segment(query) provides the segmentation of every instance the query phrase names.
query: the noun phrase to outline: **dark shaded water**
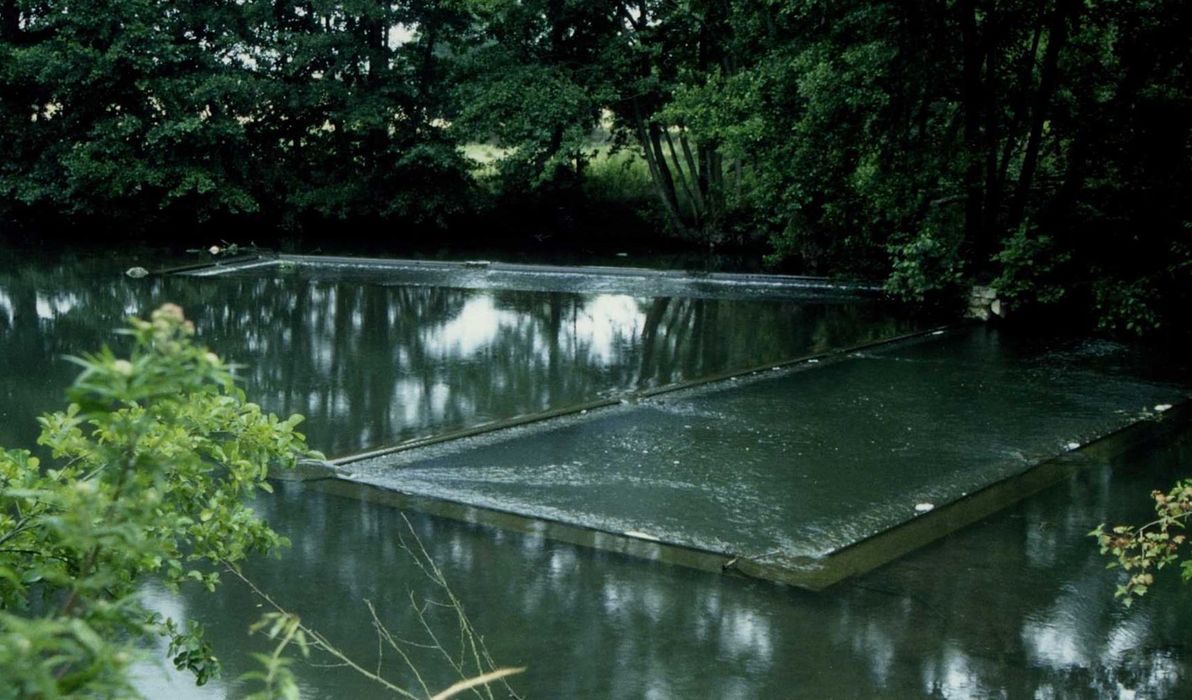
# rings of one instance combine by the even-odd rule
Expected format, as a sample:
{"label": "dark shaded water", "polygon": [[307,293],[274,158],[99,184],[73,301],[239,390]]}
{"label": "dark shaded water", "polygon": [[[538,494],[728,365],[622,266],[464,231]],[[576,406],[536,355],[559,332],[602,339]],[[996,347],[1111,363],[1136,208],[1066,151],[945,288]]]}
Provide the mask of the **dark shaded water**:
{"label": "dark shaded water", "polygon": [[[1099,522],[1145,518],[1148,492],[1183,474],[1192,452],[1187,439],[1086,469],[1053,489],[872,573],[817,595],[748,579],[711,574],[411,512],[412,526],[442,569],[498,663],[530,667],[513,685],[533,697],[1185,697],[1192,693],[1189,641],[1192,597],[1170,580],[1128,612],[1111,600],[1117,574],[1107,571],[1086,533]],[[202,339],[227,357],[244,363],[249,394],[272,410],[307,412],[312,444],[334,454],[634,388],[765,362],[899,332],[912,326],[871,305],[785,301],[628,297],[610,291],[597,295],[421,288],[284,278],[126,280],[118,273],[137,261],[124,259],[36,264],[9,256],[0,265],[0,445],[27,445],[36,431],[30,415],[55,406],[74,369],[55,358],[110,343],[122,317],[170,301],[181,303],[198,322]],[[259,562],[249,572],[259,584],[371,669],[378,650],[365,598],[395,633],[419,643],[426,638],[410,611],[411,597],[436,596],[399,543],[406,523],[391,506],[325,493],[316,485],[283,485],[260,509],[294,544],[282,560]],[[202,619],[226,664],[226,679],[201,689],[165,670],[143,668],[141,688],[147,697],[241,697],[247,690],[233,679],[254,667],[246,654],[265,647],[246,633],[263,608],[243,587],[229,581],[218,594],[146,592],[165,612]],[[296,665],[305,697],[379,697],[377,689],[344,669]],[[435,657],[409,647],[431,687],[444,687],[452,678]]]}

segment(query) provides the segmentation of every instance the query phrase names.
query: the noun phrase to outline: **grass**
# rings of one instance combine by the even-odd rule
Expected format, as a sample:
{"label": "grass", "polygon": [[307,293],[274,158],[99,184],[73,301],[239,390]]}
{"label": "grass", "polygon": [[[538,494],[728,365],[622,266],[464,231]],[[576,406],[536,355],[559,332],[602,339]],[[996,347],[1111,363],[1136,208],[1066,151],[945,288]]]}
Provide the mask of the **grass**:
{"label": "grass", "polygon": [[497,171],[497,162],[508,155],[513,150],[485,143],[469,143],[458,147],[465,157],[479,164],[474,174],[481,178],[495,175]]}
{"label": "grass", "polygon": [[588,165],[584,185],[585,192],[592,200],[624,202],[648,199],[652,194],[652,185],[648,168],[644,160],[635,153],[625,150],[612,152],[608,146],[600,146],[595,149],[595,154]]}
{"label": "grass", "polygon": [[[589,159],[583,172],[582,193],[589,206],[603,210],[626,209],[636,211],[638,218],[650,221],[655,225],[665,225],[648,165],[636,148],[615,149],[605,141],[592,141],[585,150]],[[486,143],[474,142],[460,146],[461,153],[478,164],[472,175],[480,182],[489,181],[498,174],[499,161],[512,153],[513,149]],[[679,210],[689,216],[695,208],[684,188],[677,186],[675,193]],[[679,163],[667,153],[667,163],[677,179],[680,171],[685,171],[686,163]]]}

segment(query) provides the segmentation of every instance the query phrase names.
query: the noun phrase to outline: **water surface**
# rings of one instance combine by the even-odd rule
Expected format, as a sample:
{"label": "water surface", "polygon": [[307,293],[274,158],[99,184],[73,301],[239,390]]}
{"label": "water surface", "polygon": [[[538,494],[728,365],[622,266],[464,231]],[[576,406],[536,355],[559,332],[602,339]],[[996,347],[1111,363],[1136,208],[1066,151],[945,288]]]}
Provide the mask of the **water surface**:
{"label": "water surface", "polygon": [[274,413],[303,413],[310,444],[330,455],[347,454],[415,437],[569,405],[634,390],[767,363],[901,333],[921,324],[896,315],[889,307],[862,299],[735,299],[552,291],[552,278],[539,281],[540,291],[423,286],[397,275],[342,279],[289,275],[124,278],[122,271],[138,260],[119,258],[71,258],[48,262],[7,253],[0,262],[0,444],[30,444],[37,433],[34,415],[61,406],[62,391],[77,369],[61,357],[89,352],[120,340],[113,332],[130,315],[144,315],[166,301],[180,304],[197,325],[200,341],[236,364],[250,398]]}
{"label": "water surface", "polygon": [[1165,376],[1150,354],[1117,342],[1063,338],[1026,339],[985,327],[975,327],[875,348],[840,358],[715,384],[551,422],[345,464],[351,479],[399,491],[615,533],[626,533],[736,558],[757,559],[790,569],[807,559],[818,559],[917,517],[916,507],[942,506],[1135,422],[1152,418],[1186,397],[1188,385],[1178,371]]}
{"label": "water surface", "polygon": [[[529,667],[512,685],[526,697],[699,698],[814,697],[1075,698],[1098,697],[1180,698],[1192,693],[1192,651],[1186,629],[1192,622],[1192,596],[1170,575],[1128,611],[1112,599],[1119,574],[1107,570],[1087,532],[1098,522],[1139,521],[1147,515],[1147,493],[1186,473],[1192,450],[1186,438],[1174,445],[1096,465],[1030,500],[864,576],[817,594],[763,582],[687,569],[481,526],[407,512],[418,534],[447,576],[498,663]],[[407,528],[399,512],[385,505],[332,496],[297,484],[261,504],[266,515],[295,542],[282,561],[252,565],[255,580],[371,669],[378,650],[364,599],[374,602],[387,625],[414,643],[426,639],[410,611],[410,599],[434,595],[398,541]],[[262,608],[243,588],[232,582],[212,597],[196,589],[178,598],[157,598],[168,609],[200,616],[223,655],[229,679],[252,668],[245,652],[264,648],[245,633]],[[347,670],[298,665],[304,697],[375,697],[377,689]],[[143,686],[148,697],[239,698],[246,687],[232,679],[201,690],[155,673]],[[449,676],[434,658],[418,657],[427,674],[444,686]],[[389,654],[384,668],[398,668]]]}
{"label": "water surface", "polygon": [[[1142,520],[1147,514],[1147,493],[1186,472],[1192,450],[1185,441],[1092,467],[1027,502],[864,576],[817,595],[765,582],[697,571],[414,512],[405,514],[464,604],[498,663],[529,667],[513,685],[527,697],[1116,697],[1185,697],[1190,695],[1192,596],[1168,579],[1129,611],[1111,600],[1118,574],[1106,570],[1086,532],[1102,521]],[[145,312],[166,301],[180,302],[197,321],[203,341],[242,364],[250,395],[272,410],[306,412],[313,443],[333,454],[611,392],[842,345],[915,327],[872,305],[675,297],[667,302],[614,290],[599,294],[392,286],[327,279],[126,279],[119,274],[138,259],[34,260],[0,255],[0,445],[29,445],[37,429],[29,416],[54,407],[75,369],[58,358],[117,341],[111,332],[129,314]],[[364,600],[371,600],[386,625],[411,642],[426,641],[409,605],[435,595],[402,546],[403,514],[385,504],[331,495],[312,485],[287,484],[260,502],[261,511],[294,542],[283,559],[257,562],[249,572],[262,587],[372,669],[378,645]],[[241,698],[248,689],[234,679],[255,667],[248,654],[268,647],[247,630],[263,608],[243,587],[229,582],[214,595],[188,588],[179,595],[148,589],[153,605],[177,617],[199,617],[226,665],[225,679],[203,688],[164,670],[144,667],[140,686],[147,698]],[[376,697],[377,689],[347,670],[300,663],[294,667],[306,697]],[[410,647],[429,684],[442,688],[452,679],[434,659]]]}

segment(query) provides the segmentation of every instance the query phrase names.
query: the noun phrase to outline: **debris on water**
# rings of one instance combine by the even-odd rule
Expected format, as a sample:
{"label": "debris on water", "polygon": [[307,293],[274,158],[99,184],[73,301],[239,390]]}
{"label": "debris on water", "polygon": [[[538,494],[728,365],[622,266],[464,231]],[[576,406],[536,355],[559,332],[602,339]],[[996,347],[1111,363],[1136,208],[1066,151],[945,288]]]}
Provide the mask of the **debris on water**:
{"label": "debris on water", "polygon": [[582,409],[579,413],[582,415],[586,414],[588,412],[587,409]]}
{"label": "debris on water", "polygon": [[628,257],[628,253],[626,252],[618,252],[617,254],[616,252],[616,257]]}
{"label": "debris on water", "polygon": [[944,334],[945,331],[941,330],[937,330],[931,333],[932,336],[936,336]]}
{"label": "debris on water", "polygon": [[1081,447],[1080,443],[1074,441],[1066,443],[1066,449],[1070,451],[1075,450]]}
{"label": "debris on water", "polygon": [[819,363],[819,359],[813,358],[808,360],[807,361],[808,364],[814,364]]}
{"label": "debris on water", "polygon": [[914,508],[916,513],[922,514],[930,511],[934,509],[934,504],[929,502],[922,502],[916,504]]}
{"label": "debris on water", "polygon": [[1172,404],[1159,404],[1154,406],[1154,410],[1157,412],[1166,412],[1172,408]]}
{"label": "debris on water", "polygon": [[131,278],[138,279],[146,277],[149,273],[145,267],[135,266],[126,270],[125,274]]}

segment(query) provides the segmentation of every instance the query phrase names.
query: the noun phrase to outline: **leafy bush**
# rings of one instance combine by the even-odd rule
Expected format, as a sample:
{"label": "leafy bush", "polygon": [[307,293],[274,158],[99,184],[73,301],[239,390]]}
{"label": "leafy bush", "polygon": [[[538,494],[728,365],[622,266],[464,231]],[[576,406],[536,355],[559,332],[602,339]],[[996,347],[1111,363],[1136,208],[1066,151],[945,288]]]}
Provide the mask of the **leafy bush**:
{"label": "leafy bush", "polygon": [[1098,279],[1093,285],[1094,305],[1098,318],[1098,327],[1103,330],[1123,330],[1127,333],[1141,335],[1157,329],[1161,323],[1161,319],[1156,310],[1157,294],[1153,285],[1147,279],[1128,282],[1113,278]]}
{"label": "leafy bush", "polygon": [[1065,296],[1066,289],[1059,281],[1058,269],[1070,261],[1072,255],[1059,249],[1053,238],[1045,234],[1030,234],[1023,225],[1004,242],[1002,250],[994,256],[993,260],[1001,265],[1001,273],[992,284],[1001,296],[1014,303],[1030,303],[1053,304]]}
{"label": "leafy bush", "polygon": [[962,264],[956,253],[956,249],[943,241],[943,237],[932,231],[925,230],[912,240],[902,246],[891,246],[890,251],[892,257],[891,272],[885,283],[886,290],[897,297],[920,302],[958,286],[963,278]]}
{"label": "leafy bush", "polygon": [[1128,607],[1135,598],[1146,594],[1155,581],[1155,573],[1169,565],[1178,564],[1184,582],[1192,581],[1192,559],[1188,555],[1185,545],[1187,541],[1186,526],[1192,511],[1192,479],[1185,479],[1178,482],[1167,492],[1156,490],[1151,495],[1155,503],[1156,519],[1141,526],[1119,525],[1107,530],[1103,524],[1089,534],[1097,538],[1102,554],[1112,556],[1110,568],[1121,567],[1128,575],[1127,581],[1118,586],[1115,594]]}
{"label": "leafy bush", "polygon": [[252,554],[274,551],[286,541],[258,518],[248,504],[257,490],[271,490],[266,479],[270,466],[290,466],[307,452],[303,436],[294,430],[302,417],[279,418],[248,402],[221,358],[192,342],[194,328],[177,306],[166,304],[145,320],[133,319],[125,332],[132,340],[131,355],[121,358],[108,349],[74,361],[84,369],[68,392],[68,409],[42,417],[40,441],[51,457],[45,464],[27,450],[0,450],[0,678],[5,679],[0,697],[57,697],[82,693],[98,698],[134,695],[126,674],[143,637],[170,637],[175,664],[193,671],[200,683],[218,673],[218,665],[198,626],[152,616],[135,597],[138,585],[152,575],[173,588],[189,580],[213,590],[219,581],[218,570]]}

